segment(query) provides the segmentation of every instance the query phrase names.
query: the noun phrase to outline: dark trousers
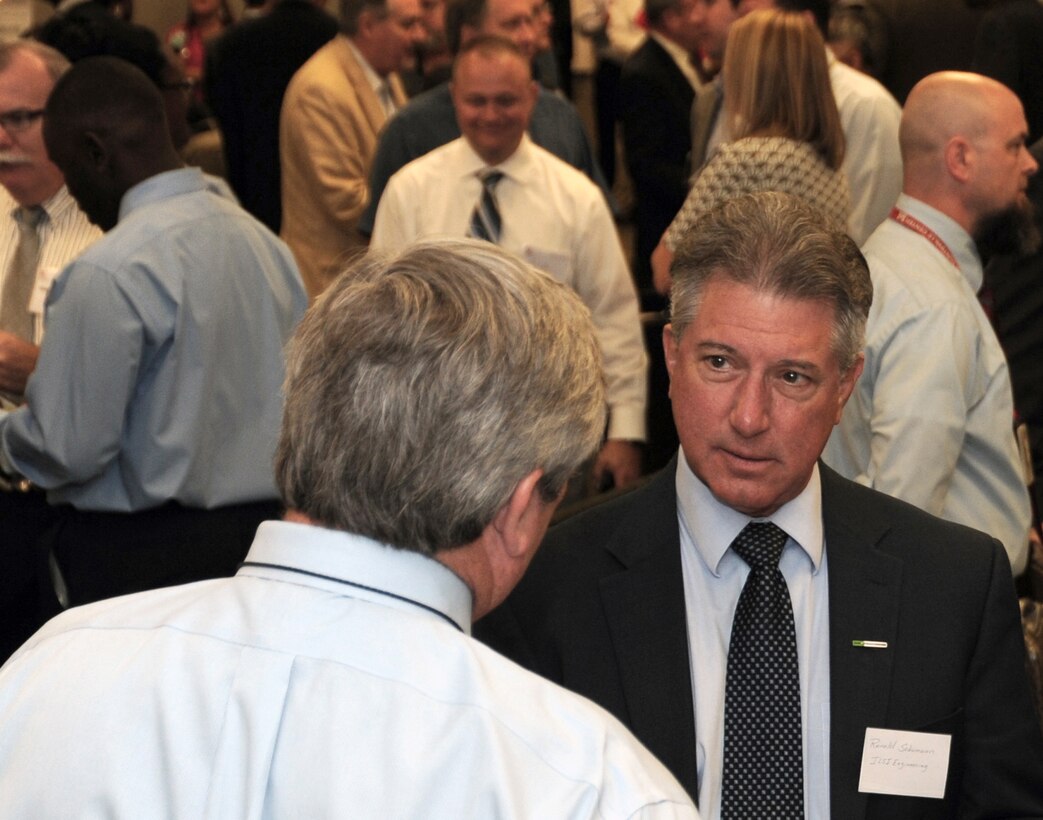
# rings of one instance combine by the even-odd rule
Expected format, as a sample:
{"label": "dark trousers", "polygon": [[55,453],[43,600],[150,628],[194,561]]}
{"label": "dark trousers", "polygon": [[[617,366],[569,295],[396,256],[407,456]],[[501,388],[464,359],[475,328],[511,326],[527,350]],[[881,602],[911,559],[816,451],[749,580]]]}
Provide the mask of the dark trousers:
{"label": "dark trousers", "polygon": [[[233,575],[248,551],[258,525],[264,520],[278,518],[282,511],[279,501],[264,501],[206,510],[187,508],[173,502],[153,509],[132,513],[87,512],[67,506],[48,507],[44,501],[41,512],[42,524],[26,534],[30,540],[10,553],[14,581],[11,602],[22,639],[11,646],[17,635],[6,636],[8,654],[65,605],[76,606],[111,597],[155,588]],[[60,604],[55,590],[55,567],[68,598]],[[6,530],[0,530],[0,547],[6,548],[8,539]]]}

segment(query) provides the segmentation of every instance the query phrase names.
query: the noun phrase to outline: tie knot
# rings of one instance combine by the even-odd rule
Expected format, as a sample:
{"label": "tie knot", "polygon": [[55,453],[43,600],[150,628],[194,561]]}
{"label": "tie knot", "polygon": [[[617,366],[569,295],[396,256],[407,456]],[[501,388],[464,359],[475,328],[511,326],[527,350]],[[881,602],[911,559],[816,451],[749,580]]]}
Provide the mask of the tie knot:
{"label": "tie knot", "polygon": [[753,569],[773,569],[777,567],[788,536],[784,531],[772,522],[751,522],[741,531],[730,547]]}
{"label": "tie knot", "polygon": [[504,173],[494,169],[487,168],[479,171],[478,176],[484,188],[490,191],[494,190],[499,181],[504,177]]}
{"label": "tie knot", "polygon": [[20,207],[16,210],[15,218],[22,226],[31,229],[36,229],[41,222],[46,218],[47,214],[43,207],[38,206]]}

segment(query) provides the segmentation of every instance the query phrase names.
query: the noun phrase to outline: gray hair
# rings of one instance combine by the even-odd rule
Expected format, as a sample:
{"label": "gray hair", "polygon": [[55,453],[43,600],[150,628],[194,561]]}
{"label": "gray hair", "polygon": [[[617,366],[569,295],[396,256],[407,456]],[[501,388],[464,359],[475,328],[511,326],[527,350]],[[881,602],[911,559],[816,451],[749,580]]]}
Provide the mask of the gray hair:
{"label": "gray hair", "polygon": [[597,447],[605,425],[605,397],[599,350],[589,312],[570,289],[489,243],[466,240],[440,240],[413,245],[397,255],[368,253],[342,274],[307,313],[288,348],[284,420],[275,459],[276,480],[286,504],[324,526],[360,534],[397,547],[430,554],[474,541],[506,502],[520,480],[537,468],[545,472],[537,487],[545,501],[557,498],[571,474]]}
{"label": "gray hair", "polygon": [[44,66],[52,81],[56,82],[70,67],[70,62],[61,52],[35,40],[21,38],[0,40],[0,71],[6,70],[12,62],[16,54],[22,52],[27,52],[37,57],[43,62]]}
{"label": "gray hair", "polygon": [[843,372],[852,367],[864,345],[865,326],[872,300],[872,287],[867,264],[855,242],[843,232],[832,230],[813,209],[797,197],[775,192],[762,192],[730,199],[700,217],[678,244],[672,268],[671,319],[675,336],[679,340],[697,312],[705,285],[718,276],[781,297],[828,302],[834,306],[833,349]]}

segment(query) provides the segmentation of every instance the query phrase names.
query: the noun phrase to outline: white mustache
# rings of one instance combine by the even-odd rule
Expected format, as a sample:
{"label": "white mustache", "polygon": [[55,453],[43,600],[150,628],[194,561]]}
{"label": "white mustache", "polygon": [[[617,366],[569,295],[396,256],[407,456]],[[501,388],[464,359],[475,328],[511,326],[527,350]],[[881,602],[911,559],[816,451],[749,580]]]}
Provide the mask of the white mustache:
{"label": "white mustache", "polygon": [[0,165],[30,165],[31,161],[29,157],[23,155],[5,151],[0,151]]}

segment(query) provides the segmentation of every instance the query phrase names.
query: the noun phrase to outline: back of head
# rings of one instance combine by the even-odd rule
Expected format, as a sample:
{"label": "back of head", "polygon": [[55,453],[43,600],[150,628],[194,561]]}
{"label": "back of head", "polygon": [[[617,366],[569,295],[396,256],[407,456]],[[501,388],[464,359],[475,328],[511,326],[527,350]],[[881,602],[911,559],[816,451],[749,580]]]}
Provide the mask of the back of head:
{"label": "back of head", "polygon": [[45,134],[50,148],[52,136],[73,139],[77,133],[88,131],[109,139],[126,151],[150,152],[169,143],[164,105],[158,89],[141,70],[119,58],[103,56],[86,58],[74,64],[56,85],[47,103]]}
{"label": "back of head", "polygon": [[675,337],[679,339],[696,315],[705,284],[719,276],[780,297],[830,302],[835,308],[834,349],[843,371],[852,365],[863,345],[865,326],[872,300],[872,286],[866,261],[854,241],[843,232],[830,229],[813,209],[797,197],[775,192],[763,192],[730,199],[700,217],[678,246],[672,268],[671,317]]}
{"label": "back of head", "polygon": [[921,163],[930,163],[939,158],[948,141],[957,135],[972,140],[980,139],[987,131],[990,118],[990,104],[997,90],[1006,89],[995,81],[974,73],[946,71],[929,75],[917,83],[910,92],[903,109],[899,133],[899,140],[904,164],[915,173]]}
{"label": "back of head", "polygon": [[462,44],[462,32],[465,26],[477,30],[481,28],[487,12],[488,0],[447,0],[445,11],[445,31],[447,42],[450,52],[454,55],[458,53]]}
{"label": "back of head", "polygon": [[288,352],[284,421],[276,456],[276,479],[286,504],[323,526],[360,534],[397,547],[431,554],[476,540],[524,477],[538,468],[545,472],[538,488],[546,501],[556,497],[574,470],[597,446],[604,427],[605,403],[598,346],[589,314],[573,291],[490,244],[463,239],[418,244],[393,257],[372,253],[360,259],[327,290],[303,319]]}
{"label": "back of head", "polygon": [[844,153],[844,135],[830,82],[824,44],[821,35],[802,15],[771,10],[751,12],[732,25],[728,38],[723,69],[725,102],[730,133],[733,140],[751,136],[781,136],[811,144],[832,169],[840,168]]}

